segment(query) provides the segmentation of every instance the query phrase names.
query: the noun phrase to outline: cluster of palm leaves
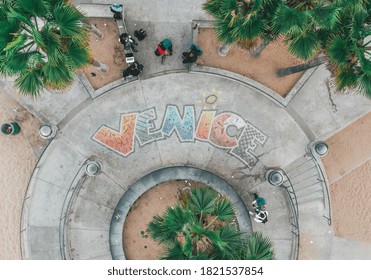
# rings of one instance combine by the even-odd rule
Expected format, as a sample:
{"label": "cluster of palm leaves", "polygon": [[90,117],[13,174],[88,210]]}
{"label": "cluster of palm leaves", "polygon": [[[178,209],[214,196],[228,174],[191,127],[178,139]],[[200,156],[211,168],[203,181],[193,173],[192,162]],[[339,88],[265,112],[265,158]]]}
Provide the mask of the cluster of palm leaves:
{"label": "cluster of palm leaves", "polygon": [[162,259],[174,260],[197,259],[274,259],[274,253],[271,242],[258,233],[254,233],[248,237],[242,237],[242,233],[238,228],[234,209],[230,201],[226,198],[221,196],[214,190],[206,186],[203,186],[192,190],[186,198],[182,200],[182,203],[168,208],[165,212],[163,216],[155,216],[148,226],[148,231],[151,237],[156,241],[165,246]]}
{"label": "cluster of palm leaves", "polygon": [[369,0],[329,0],[325,1],[313,0],[298,1],[293,0],[209,0],[203,6],[204,10],[216,19],[215,29],[218,39],[227,44],[231,44],[244,40],[255,40],[259,38],[265,45],[281,36],[285,37],[290,51],[299,58],[308,59],[321,52],[325,55],[316,58],[303,67],[298,67],[287,69],[282,69],[277,72],[279,76],[287,75],[313,67],[325,62],[329,62],[329,68],[336,78],[339,89],[350,88],[358,88],[371,97],[370,56],[370,9],[371,5]]}
{"label": "cluster of palm leaves", "polygon": [[89,37],[87,22],[85,16],[66,0],[1,0],[0,5],[0,74],[7,76],[17,76],[15,82],[21,93],[36,96],[45,88],[56,90],[63,90],[73,82],[75,71],[87,65],[90,60],[90,54],[86,44]]}

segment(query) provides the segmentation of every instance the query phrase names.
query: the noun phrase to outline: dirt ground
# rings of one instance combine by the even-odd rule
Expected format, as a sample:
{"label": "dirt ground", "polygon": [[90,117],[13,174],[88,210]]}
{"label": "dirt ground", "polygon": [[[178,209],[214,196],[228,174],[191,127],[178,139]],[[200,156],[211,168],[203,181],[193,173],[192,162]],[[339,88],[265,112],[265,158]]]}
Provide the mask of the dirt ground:
{"label": "dirt ground", "polygon": [[102,73],[97,68],[92,65],[84,69],[83,72],[94,89],[94,91],[110,83],[122,78],[122,70],[127,67],[125,60],[124,51],[118,40],[120,34],[116,23],[114,19],[98,18],[90,18],[90,22],[98,28],[104,35],[103,39],[98,39],[94,33],[90,31],[90,45],[92,52],[92,57],[102,63],[106,64],[109,68],[108,73]]}
{"label": "dirt ground", "polygon": [[371,137],[371,112],[366,115],[343,130],[328,139],[329,153],[323,160],[330,184],[330,192],[333,224],[335,235],[341,237],[367,242],[371,242],[371,146],[368,141]]}
{"label": "dirt ground", "polygon": [[295,57],[288,52],[287,47],[282,40],[270,44],[264,49],[259,58],[255,58],[251,56],[249,51],[240,48],[236,46],[232,46],[227,56],[223,57],[219,56],[218,51],[218,46],[223,45],[218,40],[212,28],[200,28],[198,36],[198,45],[203,51],[203,55],[198,59],[197,63],[201,65],[215,67],[234,72],[254,80],[273,90],[281,96],[285,97],[305,72],[298,73],[281,78],[276,76],[276,69],[293,66],[303,63],[304,61]]}
{"label": "dirt ground", "polygon": [[21,128],[21,132],[16,135],[4,135],[0,134],[0,152],[1,156],[0,167],[0,232],[0,259],[4,260],[21,259],[20,244],[20,223],[22,206],[25,194],[29,181],[38,158],[45,144],[45,140],[38,136],[38,131],[40,123],[36,118],[6,94],[0,91],[0,124],[7,122],[17,121]]}
{"label": "dirt ground", "polygon": [[132,260],[152,260],[159,259],[163,248],[150,237],[146,232],[147,226],[152,220],[154,216],[163,214],[168,207],[177,204],[179,198],[180,190],[185,187],[185,183],[182,179],[181,181],[168,181],[155,186],[146,192],[136,201],[128,215],[124,224],[123,237],[124,251],[127,259]]}

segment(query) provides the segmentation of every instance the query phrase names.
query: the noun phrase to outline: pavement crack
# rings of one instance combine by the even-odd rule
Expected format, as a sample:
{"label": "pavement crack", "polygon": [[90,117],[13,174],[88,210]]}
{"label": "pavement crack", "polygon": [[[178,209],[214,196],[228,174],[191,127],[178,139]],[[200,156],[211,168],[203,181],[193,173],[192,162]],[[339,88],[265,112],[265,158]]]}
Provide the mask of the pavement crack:
{"label": "pavement crack", "polygon": [[337,106],[334,102],[333,100],[331,90],[332,92],[331,88],[329,78],[326,82],[326,84],[328,95],[332,108],[333,113],[336,113],[337,111]]}

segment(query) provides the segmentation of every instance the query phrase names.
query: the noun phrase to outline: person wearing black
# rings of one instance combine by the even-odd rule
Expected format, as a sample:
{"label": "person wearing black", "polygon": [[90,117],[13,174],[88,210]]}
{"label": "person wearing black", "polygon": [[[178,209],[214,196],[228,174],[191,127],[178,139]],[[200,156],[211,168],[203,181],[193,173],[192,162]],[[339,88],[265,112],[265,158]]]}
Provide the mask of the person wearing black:
{"label": "person wearing black", "polygon": [[199,47],[191,43],[189,52],[183,52],[182,59],[183,59],[183,63],[192,63],[197,61],[198,57],[202,55],[203,52],[202,51]]}
{"label": "person wearing black", "polygon": [[131,64],[128,68],[123,71],[123,77],[125,78],[131,75],[131,76],[135,76],[135,77],[139,75],[144,68],[144,66],[135,61],[135,62]]}
{"label": "person wearing black", "polygon": [[124,45],[124,48],[128,50],[128,49],[132,49],[134,52],[138,52],[137,51],[134,46],[139,44],[135,41],[135,39],[131,37],[128,33],[122,33],[119,37],[119,42]]}
{"label": "person wearing black", "polygon": [[197,61],[198,56],[197,54],[197,50],[196,48],[192,48],[189,52],[183,52],[183,57],[182,55],[184,65],[186,63],[192,63],[196,61]]}

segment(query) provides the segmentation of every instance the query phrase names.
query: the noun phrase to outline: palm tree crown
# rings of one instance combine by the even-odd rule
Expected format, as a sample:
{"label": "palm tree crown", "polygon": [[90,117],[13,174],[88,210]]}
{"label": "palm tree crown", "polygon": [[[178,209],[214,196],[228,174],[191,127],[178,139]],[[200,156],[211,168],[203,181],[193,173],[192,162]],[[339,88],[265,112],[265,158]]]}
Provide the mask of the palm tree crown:
{"label": "palm tree crown", "polygon": [[0,73],[9,76],[17,75],[16,83],[21,93],[36,96],[45,88],[63,90],[72,83],[75,70],[84,67],[89,63],[90,57],[87,42],[89,37],[87,21],[83,14],[66,0],[5,0],[0,2]]}

